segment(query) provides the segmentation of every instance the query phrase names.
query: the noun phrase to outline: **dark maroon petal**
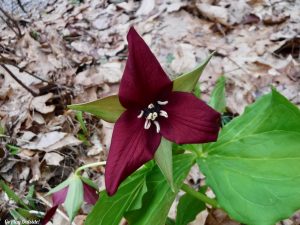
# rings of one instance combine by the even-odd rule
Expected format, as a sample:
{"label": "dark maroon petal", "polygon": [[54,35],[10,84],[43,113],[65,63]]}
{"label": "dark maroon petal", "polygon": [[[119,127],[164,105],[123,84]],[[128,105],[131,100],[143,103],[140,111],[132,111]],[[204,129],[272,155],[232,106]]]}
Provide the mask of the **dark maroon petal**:
{"label": "dark maroon petal", "polygon": [[58,205],[64,203],[65,200],[67,195],[68,190],[68,186],[64,188],[54,193],[53,193],[52,197],[53,205]]}
{"label": "dark maroon petal", "polygon": [[132,26],[127,35],[129,54],[123,76],[121,80],[119,92],[119,96],[121,104],[126,108],[144,107],[156,100],[158,96],[163,96],[168,93],[172,90],[172,83],[149,48]]}
{"label": "dark maroon petal", "polygon": [[54,206],[47,211],[44,217],[41,222],[41,225],[46,225],[51,219],[55,213],[58,207],[58,205],[56,205]]}
{"label": "dark maroon petal", "polygon": [[113,195],[117,190],[120,183],[127,177],[145,163],[153,158],[155,152],[159,145],[161,137],[156,131],[155,127],[152,125],[149,130],[144,129],[145,118],[137,118],[138,112],[126,110],[117,121],[114,128],[111,145],[105,170],[105,182],[107,191],[109,195]]}
{"label": "dark maroon petal", "polygon": [[159,124],[160,122],[162,136],[178,144],[195,143],[203,143],[215,141],[217,138],[220,126],[220,114],[210,107],[205,103],[197,98],[191,93],[179,92],[174,92],[170,94],[168,99],[169,103],[162,108],[168,113],[168,118],[160,117]]}
{"label": "dark maroon petal", "polygon": [[90,186],[85,183],[83,183],[84,193],[84,200],[86,203],[94,205],[97,201],[99,197],[98,192],[97,194],[97,190]]}

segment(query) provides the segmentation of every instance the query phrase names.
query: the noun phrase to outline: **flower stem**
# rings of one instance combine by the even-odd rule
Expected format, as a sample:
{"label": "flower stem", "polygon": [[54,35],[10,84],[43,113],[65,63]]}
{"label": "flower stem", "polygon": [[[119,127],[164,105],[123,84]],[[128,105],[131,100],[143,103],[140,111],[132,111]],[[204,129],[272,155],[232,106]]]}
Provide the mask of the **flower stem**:
{"label": "flower stem", "polygon": [[81,171],[87,168],[101,166],[106,165],[106,161],[99,161],[101,162],[97,162],[89,164],[84,165],[78,168],[77,169],[75,172],[76,175],[79,175]]}
{"label": "flower stem", "polygon": [[216,200],[214,199],[212,199],[208,197],[204,194],[200,192],[195,191],[195,190],[186,184],[183,184],[181,188],[181,190],[182,190],[188,194],[198,199],[203,202],[208,204],[215,208],[220,208],[220,207]]}

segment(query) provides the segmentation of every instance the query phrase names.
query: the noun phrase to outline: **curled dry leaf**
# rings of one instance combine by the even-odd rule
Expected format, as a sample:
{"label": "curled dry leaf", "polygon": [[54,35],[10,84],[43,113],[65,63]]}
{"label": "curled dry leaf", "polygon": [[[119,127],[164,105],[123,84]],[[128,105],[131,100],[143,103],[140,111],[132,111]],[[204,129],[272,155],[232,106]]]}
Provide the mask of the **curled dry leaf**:
{"label": "curled dry leaf", "polygon": [[208,18],[213,21],[220,23],[226,26],[230,25],[229,24],[228,22],[229,18],[228,12],[225,8],[204,3],[200,3],[196,4],[197,7],[198,8],[202,15]]}
{"label": "curled dry leaf", "polygon": [[35,181],[38,181],[41,176],[40,165],[39,158],[39,154],[35,154],[34,158],[33,156],[30,163],[32,173],[32,177],[30,181],[29,182],[31,183]]}
{"label": "curled dry leaf", "polygon": [[60,163],[64,158],[64,157],[57,153],[53,152],[47,152],[44,157],[44,161],[45,160],[47,165],[58,166],[60,165]]}
{"label": "curled dry leaf", "polygon": [[48,94],[40,96],[33,98],[33,99],[30,105],[30,108],[39,112],[43,114],[46,114],[54,111],[55,110],[55,106],[53,105],[47,106],[46,103],[48,101],[53,97],[53,93],[48,93]]}

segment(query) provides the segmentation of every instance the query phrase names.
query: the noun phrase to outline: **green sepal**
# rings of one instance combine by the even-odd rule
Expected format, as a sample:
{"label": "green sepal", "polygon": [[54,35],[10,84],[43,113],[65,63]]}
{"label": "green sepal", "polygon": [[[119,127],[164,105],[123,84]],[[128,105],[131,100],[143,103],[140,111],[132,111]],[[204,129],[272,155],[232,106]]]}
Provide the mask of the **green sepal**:
{"label": "green sepal", "polygon": [[58,185],[54,188],[53,188],[45,195],[47,196],[59,191],[69,185],[71,181],[71,177],[67,179]]}
{"label": "green sepal", "polygon": [[175,192],[175,190],[173,178],[173,167],[172,162],[173,164],[172,157],[172,143],[164,138],[163,139],[162,137],[161,142],[157,150],[156,151],[154,158],[163,175],[164,175],[170,186],[173,192]]}
{"label": "green sepal", "polygon": [[79,104],[68,105],[68,108],[75,110],[87,112],[99,117],[100,118],[108,122],[112,123],[116,122],[116,121],[125,110],[125,109],[121,104],[117,95],[113,95],[104,98],[89,102],[85,103]]}
{"label": "green sepal", "polygon": [[192,71],[184,74],[176,78],[173,82],[173,91],[186,92],[192,92],[197,84],[200,77],[203,71],[208,63],[212,57],[214,53],[214,52],[210,54],[207,59]]}
{"label": "green sepal", "polygon": [[100,189],[98,187],[93,181],[86,177],[80,176],[80,178],[83,182],[91,187],[92,187],[97,190]]}
{"label": "green sepal", "polygon": [[67,195],[64,203],[64,207],[67,213],[70,220],[71,221],[73,221],[74,217],[77,215],[78,211],[83,203],[84,197],[84,193],[83,184],[79,176],[75,175],[71,178],[70,179],[70,183],[68,189]]}
{"label": "green sepal", "polygon": [[217,111],[221,113],[225,112],[226,111],[226,107],[225,90],[225,86],[226,80],[224,76],[220,76],[222,77],[219,77],[213,90],[211,96],[209,103],[209,105]]}

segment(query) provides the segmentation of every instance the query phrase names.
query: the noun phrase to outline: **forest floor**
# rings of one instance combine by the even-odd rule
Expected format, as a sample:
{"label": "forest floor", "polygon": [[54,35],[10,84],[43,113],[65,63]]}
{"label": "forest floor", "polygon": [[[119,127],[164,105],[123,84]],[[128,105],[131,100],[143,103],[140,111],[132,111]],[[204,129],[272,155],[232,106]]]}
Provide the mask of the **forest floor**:
{"label": "forest floor", "polygon": [[[66,108],[67,104],[91,101],[105,96],[117,93],[127,55],[126,34],[130,26],[134,26],[143,37],[159,60],[166,72],[173,78],[196,67],[200,63],[214,50],[215,54],[200,79],[201,98],[207,101],[217,79],[224,74],[226,78],[226,90],[227,110],[235,115],[241,114],[245,107],[270,90],[272,86],[294,103],[300,105],[300,1],[260,0],[221,0],[183,1],[144,0],[140,2],[113,0],[109,1],[89,0],[53,0],[49,1],[38,1],[32,5],[27,4],[10,6],[0,2],[0,65],[0,175],[19,196],[26,195],[33,184],[39,200],[44,206],[52,202],[43,196],[51,188],[62,182],[80,165],[106,159],[111,137],[113,125],[100,120],[89,114],[82,115],[88,130],[88,136],[82,135],[82,128],[75,112]],[[228,219],[224,213],[217,211],[199,215],[195,224],[222,224],[239,224]],[[89,171],[89,175],[102,189],[104,184],[104,168],[99,167]],[[90,207],[84,207],[73,223],[81,224]],[[192,170],[188,182],[197,183],[202,175]],[[300,224],[296,215],[289,220],[285,220],[282,224]],[[1,215],[14,204],[4,206],[1,202]],[[5,202],[7,196],[1,191],[0,201]],[[65,219],[60,216],[57,221]],[[176,213],[173,209],[170,216]]]}

